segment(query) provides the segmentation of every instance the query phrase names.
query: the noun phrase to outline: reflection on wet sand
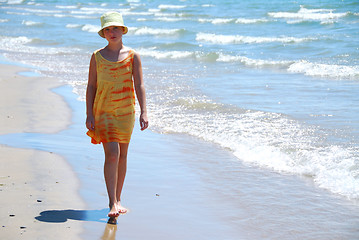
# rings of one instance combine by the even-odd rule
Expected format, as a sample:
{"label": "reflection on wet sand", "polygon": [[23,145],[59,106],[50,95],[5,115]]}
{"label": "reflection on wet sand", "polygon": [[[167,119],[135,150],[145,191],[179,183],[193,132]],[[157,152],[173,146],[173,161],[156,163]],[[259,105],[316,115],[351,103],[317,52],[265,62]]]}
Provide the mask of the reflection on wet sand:
{"label": "reflection on wet sand", "polygon": [[107,223],[102,237],[101,240],[115,240],[116,236],[117,228],[117,219],[115,218],[109,218],[108,222]]}

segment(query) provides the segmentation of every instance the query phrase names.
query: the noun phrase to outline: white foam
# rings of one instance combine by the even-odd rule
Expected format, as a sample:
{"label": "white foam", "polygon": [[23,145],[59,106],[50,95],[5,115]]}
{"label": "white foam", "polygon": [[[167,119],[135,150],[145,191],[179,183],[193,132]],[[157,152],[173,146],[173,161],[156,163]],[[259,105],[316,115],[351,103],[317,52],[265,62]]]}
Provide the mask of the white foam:
{"label": "white foam", "polygon": [[21,16],[31,15],[31,13],[23,12],[15,12],[7,11],[6,14],[11,15],[23,15]]}
{"label": "white foam", "polygon": [[280,67],[278,68],[288,67],[294,61],[273,61],[269,60],[253,59],[243,56],[238,56],[226,55],[222,53],[220,53],[218,58],[217,61],[220,62],[240,62],[245,65],[247,66],[256,67]]}
{"label": "white foam", "polygon": [[160,12],[162,10],[158,9],[148,9],[149,12],[154,12],[152,13],[156,12]]}
{"label": "white foam", "polygon": [[94,10],[93,11],[87,10],[88,11],[76,10],[72,10],[70,13],[70,14],[75,15],[81,15],[79,14],[85,15],[83,14],[88,15],[93,15],[98,13],[98,11]]}
{"label": "white foam", "polygon": [[79,28],[83,26],[79,24],[78,24],[67,24],[66,27],[69,28]]}
{"label": "white foam", "polygon": [[215,5],[211,4],[204,4],[200,6],[204,7],[215,7]]}
{"label": "white foam", "polygon": [[158,12],[154,12],[154,16],[157,17],[176,17],[180,14],[172,13],[168,13]]}
{"label": "white foam", "polygon": [[187,51],[160,51],[153,49],[148,49],[143,48],[136,50],[143,56],[147,56],[152,57],[158,59],[176,59],[187,58],[193,56],[195,56],[195,53]]}
{"label": "white foam", "polygon": [[78,6],[72,5],[57,5],[54,7],[61,9],[74,9],[78,8]]}
{"label": "white foam", "polygon": [[44,6],[44,4],[42,3],[37,3],[33,1],[29,2],[28,1],[27,5],[42,6]]}
{"label": "white foam", "polygon": [[297,43],[307,41],[311,41],[318,40],[315,38],[307,38],[285,37],[287,36],[279,37],[253,37],[249,36],[231,35],[221,35],[205,33],[199,33],[195,36],[197,41],[206,42],[217,44],[236,44],[251,43],[249,44],[258,43],[268,43],[272,42],[291,43]]}
{"label": "white foam", "polygon": [[254,67],[266,67],[285,68],[288,72],[293,73],[298,73],[310,76],[321,77],[333,78],[338,79],[342,79],[359,78],[359,66],[349,66],[333,64],[328,64],[314,63],[303,60],[291,61],[286,60],[278,61],[272,60],[252,59],[244,56],[236,55],[236,56],[219,53],[218,57],[215,61],[222,62],[239,62],[247,66]]}
{"label": "white foam", "polygon": [[322,156],[316,156],[313,160],[312,168],[315,169],[316,173],[314,176],[314,181],[321,187],[329,190],[332,192],[346,196],[350,198],[359,198],[359,185],[358,172],[354,170],[357,169],[356,162],[354,158],[355,154],[352,150],[348,150],[337,146],[332,146],[325,149],[327,150],[320,155]]}
{"label": "white foam", "polygon": [[9,19],[0,19],[0,23],[10,22],[9,21]]}
{"label": "white foam", "polygon": [[177,93],[187,93],[186,87],[174,86],[169,83],[171,88],[165,89],[161,88],[161,93],[151,97],[160,96],[159,104],[149,104],[152,126],[159,131],[166,133],[179,133],[188,134],[218,145],[233,152],[236,157],[242,161],[258,166],[292,174],[311,176],[318,186],[350,198],[359,198],[359,181],[358,174],[354,174],[356,167],[355,160],[358,156],[358,149],[349,149],[334,145],[329,146],[322,142],[322,138],[315,127],[305,126],[296,121],[289,119],[285,116],[277,113],[244,110],[232,108],[232,107],[214,103],[202,96],[189,96],[179,97]]}
{"label": "white foam", "polygon": [[[40,51],[42,55],[43,54],[53,55],[67,53],[72,53],[76,51],[79,51],[79,49],[73,48],[50,47],[43,47],[42,46],[41,51],[38,46],[36,47],[28,45],[30,43],[35,43],[39,41],[38,39],[32,39],[24,36],[14,37],[13,37],[4,36],[0,38],[0,49],[6,51],[16,51],[17,53],[34,54],[38,54]],[[42,61],[43,62],[44,61],[40,59],[40,61]]]}
{"label": "white foam", "polygon": [[[82,14],[86,13],[87,14],[91,14],[95,13],[97,14],[99,13],[108,11],[109,10],[105,8],[91,7],[81,7],[79,12],[78,13]],[[121,9],[122,13],[124,10]],[[71,11],[74,13],[75,13],[75,11]]]}
{"label": "white foam", "polygon": [[62,11],[60,10],[52,10],[40,9],[26,8],[22,8],[22,10],[25,10],[23,11],[34,13],[41,16],[43,14],[51,14],[62,13]]}
{"label": "white foam", "polygon": [[301,8],[297,11],[299,12],[270,12],[267,14],[271,17],[276,18],[292,19],[296,19],[300,21],[320,21],[323,23],[330,21],[334,21],[340,18],[344,17],[349,13],[333,13],[334,9],[307,9],[301,6]]}
{"label": "white foam", "polygon": [[23,20],[22,23],[23,25],[30,26],[42,25],[43,23],[40,22],[28,21]]}
{"label": "white foam", "polygon": [[126,16],[146,16],[153,15],[153,12],[135,12],[129,11],[125,11],[121,13],[123,14],[121,15]]}
{"label": "white foam", "polygon": [[157,7],[160,9],[182,9],[186,7],[185,5],[168,5],[162,4]]}
{"label": "white foam", "polygon": [[214,24],[226,24],[230,23],[243,24],[254,24],[264,22],[268,22],[268,20],[266,19],[255,19],[237,18],[215,18],[211,19],[207,18],[199,18],[198,21],[204,23],[208,22]]}
{"label": "white foam", "polygon": [[142,3],[130,3],[130,7],[131,9],[135,9],[142,6],[146,6],[146,4]]}
{"label": "white foam", "polygon": [[172,22],[182,21],[185,19],[181,18],[165,17],[158,17],[153,19],[157,21]]}
{"label": "white foam", "polygon": [[214,24],[224,24],[229,23],[234,21],[234,19],[225,19],[215,18],[217,19],[213,19],[211,22]]}
{"label": "white foam", "polygon": [[81,31],[82,30],[83,31],[94,33],[98,32],[100,29],[100,27],[96,25],[86,24],[82,27]]}
{"label": "white foam", "polygon": [[161,29],[145,27],[137,28],[133,27],[128,29],[131,34],[138,35],[176,35],[180,33],[181,29]]}
{"label": "white foam", "polygon": [[262,23],[270,21],[266,19],[261,18],[263,19],[249,19],[243,18],[239,18],[237,19],[236,19],[235,23],[240,24],[251,24]]}
{"label": "white foam", "polygon": [[26,1],[24,0],[7,0],[7,4],[21,4]]}
{"label": "white foam", "polygon": [[2,48],[5,50],[9,48],[11,48],[11,46],[22,45],[29,43],[33,40],[29,38],[24,36],[20,36],[18,37],[1,37],[0,40],[0,48],[4,47]]}
{"label": "white foam", "polygon": [[314,76],[334,78],[347,78],[358,77],[359,75],[359,67],[357,66],[347,66],[343,65],[327,64],[313,63],[303,60],[302,60],[291,64],[288,69],[289,72],[296,73],[301,73],[310,76]]}
{"label": "white foam", "polygon": [[52,16],[59,18],[71,17],[69,15],[61,14],[55,14]]}
{"label": "white foam", "polygon": [[98,19],[98,18],[97,16],[89,15],[75,15],[71,14],[73,15],[63,15],[66,17],[71,17],[79,19]]}

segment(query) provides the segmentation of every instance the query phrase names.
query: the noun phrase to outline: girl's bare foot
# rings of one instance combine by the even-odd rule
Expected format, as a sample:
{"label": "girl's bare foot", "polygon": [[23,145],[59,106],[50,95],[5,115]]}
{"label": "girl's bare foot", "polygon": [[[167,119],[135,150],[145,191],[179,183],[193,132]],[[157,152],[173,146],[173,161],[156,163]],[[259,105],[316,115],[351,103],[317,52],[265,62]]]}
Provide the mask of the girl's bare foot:
{"label": "girl's bare foot", "polygon": [[128,210],[124,207],[121,205],[120,201],[118,201],[117,204],[118,213],[120,214],[124,214],[127,213]]}
{"label": "girl's bare foot", "polygon": [[107,223],[109,224],[116,225],[117,223],[117,219],[114,217],[110,217]]}
{"label": "girl's bare foot", "polygon": [[111,205],[110,203],[110,212],[108,213],[108,217],[113,218],[118,217],[119,215],[119,209],[117,208],[117,204],[113,204]]}

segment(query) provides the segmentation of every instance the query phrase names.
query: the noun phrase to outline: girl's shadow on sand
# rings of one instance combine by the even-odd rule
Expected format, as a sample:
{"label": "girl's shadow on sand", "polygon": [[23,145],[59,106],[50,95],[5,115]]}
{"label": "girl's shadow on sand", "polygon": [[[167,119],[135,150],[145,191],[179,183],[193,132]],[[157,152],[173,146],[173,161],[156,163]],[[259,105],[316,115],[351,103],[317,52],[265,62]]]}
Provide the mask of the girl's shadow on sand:
{"label": "girl's shadow on sand", "polygon": [[92,221],[104,223],[107,223],[107,219],[103,216],[107,216],[108,210],[109,209],[95,210],[75,210],[69,209],[67,210],[49,210],[41,212],[39,216],[35,217],[35,219],[42,222],[55,223],[61,223],[65,222],[70,219],[72,220],[85,221]]}

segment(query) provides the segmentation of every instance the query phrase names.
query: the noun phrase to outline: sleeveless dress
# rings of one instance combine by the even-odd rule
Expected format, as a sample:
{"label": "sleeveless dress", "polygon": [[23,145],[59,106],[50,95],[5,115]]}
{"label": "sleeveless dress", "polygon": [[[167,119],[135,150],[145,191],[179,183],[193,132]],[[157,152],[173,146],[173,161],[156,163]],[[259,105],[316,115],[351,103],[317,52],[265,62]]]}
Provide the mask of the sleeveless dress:
{"label": "sleeveless dress", "polygon": [[94,102],[93,111],[95,122],[95,129],[87,131],[87,135],[91,137],[91,143],[96,144],[111,142],[128,143],[130,142],[135,120],[135,98],[134,87],[132,77],[132,71],[134,55],[134,51],[130,50],[128,55],[124,60],[113,62],[105,59],[97,49],[94,53],[96,62],[97,72],[97,89]]}

